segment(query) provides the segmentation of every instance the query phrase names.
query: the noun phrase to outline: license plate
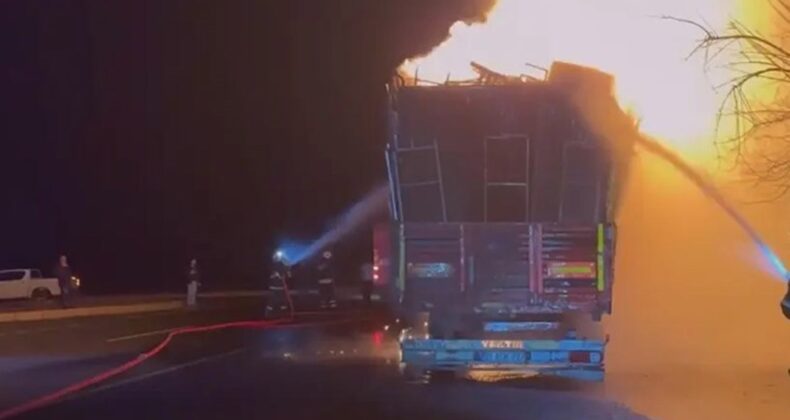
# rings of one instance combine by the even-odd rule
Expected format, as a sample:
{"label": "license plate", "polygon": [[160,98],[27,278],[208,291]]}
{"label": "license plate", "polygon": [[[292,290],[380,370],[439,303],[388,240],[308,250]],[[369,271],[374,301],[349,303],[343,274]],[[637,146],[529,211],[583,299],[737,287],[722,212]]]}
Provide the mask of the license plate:
{"label": "license plate", "polygon": [[477,356],[477,361],[487,363],[521,364],[527,362],[527,352],[503,351],[486,351],[484,352],[479,352]]}

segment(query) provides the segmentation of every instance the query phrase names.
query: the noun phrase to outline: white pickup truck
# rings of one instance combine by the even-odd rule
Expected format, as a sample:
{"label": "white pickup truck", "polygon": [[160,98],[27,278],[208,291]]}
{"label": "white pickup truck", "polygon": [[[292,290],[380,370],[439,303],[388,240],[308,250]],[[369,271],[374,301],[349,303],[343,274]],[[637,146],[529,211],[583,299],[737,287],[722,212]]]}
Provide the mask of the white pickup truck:
{"label": "white pickup truck", "polygon": [[44,278],[39,269],[13,269],[9,270],[0,270],[0,300],[13,299],[47,299],[61,294],[61,290],[56,278]]}

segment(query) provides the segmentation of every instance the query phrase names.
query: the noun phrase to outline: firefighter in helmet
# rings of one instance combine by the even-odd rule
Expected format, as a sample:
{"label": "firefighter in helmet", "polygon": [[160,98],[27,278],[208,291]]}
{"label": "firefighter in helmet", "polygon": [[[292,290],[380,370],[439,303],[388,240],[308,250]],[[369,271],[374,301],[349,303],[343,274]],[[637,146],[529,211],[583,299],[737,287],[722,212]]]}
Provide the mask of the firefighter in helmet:
{"label": "firefighter in helmet", "polygon": [[282,251],[276,251],[272,258],[272,267],[269,282],[270,297],[266,307],[266,316],[271,317],[282,316],[287,314],[290,308],[288,292],[288,283],[291,278],[291,272],[290,267],[287,263],[284,255]]}
{"label": "firefighter in helmet", "polygon": [[337,307],[337,303],[335,293],[335,279],[332,261],[333,256],[331,251],[325,250],[322,254],[317,267],[317,274],[321,308],[333,308]]}

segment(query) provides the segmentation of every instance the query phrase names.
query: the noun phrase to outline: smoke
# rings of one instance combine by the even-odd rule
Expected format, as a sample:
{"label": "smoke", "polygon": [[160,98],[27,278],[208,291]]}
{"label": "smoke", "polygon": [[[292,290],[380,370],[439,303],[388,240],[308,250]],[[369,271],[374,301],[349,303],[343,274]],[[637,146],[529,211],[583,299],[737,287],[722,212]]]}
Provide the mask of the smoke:
{"label": "smoke", "polygon": [[623,111],[613,94],[613,80],[608,80],[605,74],[593,69],[556,62],[552,69],[550,81],[565,90],[591,130],[604,140],[615,163],[616,178],[614,187],[616,211],[619,207],[620,188],[625,184],[630,173],[630,162],[633,157],[633,147],[637,146],[668,163],[694,185],[745,232],[770,265],[777,276],[783,280],[787,278],[788,271],[777,255],[768,245],[746,219],[734,207],[717,188],[672,150],[641,133],[634,118]]}
{"label": "smoke", "polygon": [[287,241],[281,244],[280,249],[285,255],[287,261],[291,264],[296,264],[309,259],[326,249],[331,247],[356,231],[370,223],[385,211],[387,206],[388,185],[381,185],[366,195],[341,214],[336,220],[332,227],[315,240],[309,243],[303,243]]}
{"label": "smoke", "polygon": [[402,17],[396,27],[392,28],[391,34],[395,41],[391,49],[396,55],[399,61],[418,58],[427,55],[451,37],[450,29],[455,25],[460,24],[470,25],[485,23],[489,13],[497,3],[497,0],[401,0],[390,4],[394,9],[389,15]]}
{"label": "smoke", "polygon": [[[604,327],[611,340],[607,348],[607,396],[625,403],[637,410],[658,418],[731,418],[733,404],[728,401],[711,401],[721,416],[689,414],[692,407],[700,405],[693,384],[719,379],[708,372],[732,372],[732,384],[754,382],[753,372],[785,372],[789,362],[786,347],[790,339],[790,332],[777,304],[785,290],[783,284],[771,280],[786,269],[752,225],[713,184],[671,150],[641,133],[635,119],[624,112],[608,89],[577,85],[569,87],[568,92],[588,128],[605,141],[616,167],[615,181],[622,190],[617,199],[618,240],[612,316],[605,319]],[[744,249],[754,243],[773,268],[770,276]],[[684,389],[676,404],[667,404],[667,394]],[[762,213],[753,220],[764,225],[767,215]],[[647,153],[635,154],[636,149]]]}
{"label": "smoke", "polygon": [[[773,392],[769,384],[776,383],[777,393],[786,392],[787,368],[790,364],[787,346],[790,341],[790,330],[778,304],[787,288],[764,268],[750,238],[719,205],[665,159],[641,149],[633,160],[631,173],[623,194],[618,224],[613,314],[604,320],[604,327],[611,340],[607,348],[607,371],[606,394],[654,418],[750,418],[726,411],[745,403],[740,393]],[[732,390],[733,401],[720,400],[721,393],[707,394],[706,389],[726,389]],[[755,214],[752,225],[765,225],[767,213]],[[724,412],[722,416],[706,415],[711,411]]]}
{"label": "smoke", "polygon": [[669,163],[704,193],[710,199],[714,202],[746,233],[774,270],[780,279],[785,280],[788,275],[788,271],[778,256],[768,245],[743,216],[735,209],[715,186],[696,171],[677,154],[661,144],[642,136],[636,143],[645,150]]}

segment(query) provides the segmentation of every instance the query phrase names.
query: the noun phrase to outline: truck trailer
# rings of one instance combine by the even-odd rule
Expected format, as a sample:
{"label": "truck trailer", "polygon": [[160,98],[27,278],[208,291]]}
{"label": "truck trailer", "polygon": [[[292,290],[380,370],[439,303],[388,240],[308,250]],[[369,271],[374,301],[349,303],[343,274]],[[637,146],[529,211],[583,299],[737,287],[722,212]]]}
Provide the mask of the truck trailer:
{"label": "truck trailer", "polygon": [[[583,111],[600,95],[602,104],[612,104],[613,78],[606,73],[566,63],[554,63],[545,79],[482,77],[474,82],[425,86],[398,81],[389,86],[389,125],[386,158],[389,181],[389,220],[374,229],[374,266],[379,282],[388,284],[387,300],[407,328],[400,333],[401,365],[411,375],[437,371],[518,370],[596,381],[603,380],[606,339],[599,324],[603,316],[611,313],[616,231],[613,215],[617,199],[616,174],[620,166],[612,151],[612,139],[605,139],[591,129]],[[584,92],[584,106],[579,106],[579,92]]]}

